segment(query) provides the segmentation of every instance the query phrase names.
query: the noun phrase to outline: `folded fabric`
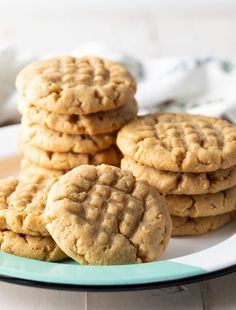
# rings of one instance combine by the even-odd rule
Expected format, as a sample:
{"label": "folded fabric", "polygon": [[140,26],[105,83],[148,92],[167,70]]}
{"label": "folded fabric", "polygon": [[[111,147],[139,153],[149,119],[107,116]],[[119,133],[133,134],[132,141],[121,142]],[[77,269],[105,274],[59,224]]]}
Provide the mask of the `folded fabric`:
{"label": "folded fabric", "polygon": [[[211,57],[199,58],[162,58],[138,60],[127,54],[119,50],[98,42],[93,42],[78,46],[73,52],[72,50],[67,53],[76,56],[90,55],[103,57],[120,62],[128,67],[138,82],[138,91],[136,96],[140,109],[140,114],[156,111],[186,111],[191,113],[228,118],[231,122],[236,122],[236,93],[235,89],[236,81],[236,70],[234,62],[216,59]],[[22,55],[14,48],[0,49],[0,124],[9,121],[15,122],[20,118],[16,108],[16,97],[14,84],[16,75],[22,67],[36,59],[36,57],[31,55]],[[41,59],[49,56],[47,55],[40,55]]]}

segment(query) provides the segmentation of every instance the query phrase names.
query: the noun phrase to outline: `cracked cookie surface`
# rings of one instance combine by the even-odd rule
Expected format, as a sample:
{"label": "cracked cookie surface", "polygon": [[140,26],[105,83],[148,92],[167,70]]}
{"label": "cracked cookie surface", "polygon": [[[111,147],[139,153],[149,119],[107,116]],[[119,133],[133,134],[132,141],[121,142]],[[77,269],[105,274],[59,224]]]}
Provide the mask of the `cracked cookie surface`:
{"label": "cracked cookie surface", "polygon": [[116,132],[127,123],[136,118],[137,114],[137,104],[135,100],[131,103],[126,104],[116,109],[105,112],[100,112],[87,115],[78,115],[74,114],[72,115],[60,114],[41,109],[29,104],[25,100],[21,98],[22,99],[18,102],[19,110],[28,121],[44,126],[57,131],[69,134],[86,134],[93,135]]}
{"label": "cracked cookie surface", "polygon": [[105,150],[100,151],[92,155],[91,154],[87,154],[68,152],[67,153],[51,152],[32,146],[25,142],[20,139],[18,145],[20,151],[28,160],[34,164],[48,169],[63,170],[70,170],[78,166],[83,164],[87,164],[98,165],[102,163],[117,166],[120,164],[121,155],[119,151],[116,147],[111,147]]}
{"label": "cracked cookie surface", "polygon": [[194,195],[166,195],[165,198],[167,206],[171,215],[182,217],[196,217],[213,216],[230,212],[236,210],[236,186],[229,189],[216,193],[212,194]]}
{"label": "cracked cookie surface", "polygon": [[115,134],[89,135],[72,135],[63,133],[47,128],[41,126],[36,124],[30,123],[23,118],[21,134],[24,140],[31,145],[42,149],[47,151],[56,152],[68,152],[81,153],[94,154],[102,150],[106,149],[115,144],[116,138]]}
{"label": "cracked cookie surface", "polygon": [[16,233],[23,234],[27,234],[37,236],[50,236],[45,226],[44,211],[46,204],[47,196],[49,191],[52,186],[58,179],[57,177],[51,177],[40,175],[31,175],[30,177],[20,178],[20,179],[12,177],[0,180],[0,230],[10,230]]}
{"label": "cracked cookie surface", "polygon": [[21,178],[28,177],[36,175],[35,174],[49,177],[50,176],[60,177],[60,176],[65,174],[65,173],[69,171],[65,170],[62,170],[50,169],[38,166],[38,165],[31,162],[25,157],[23,157],[21,161],[20,168],[20,172],[19,177],[23,177]]}
{"label": "cracked cookie surface", "polygon": [[214,216],[195,218],[181,217],[171,216],[172,222],[172,236],[177,236],[198,235],[205,234],[218,229],[225,225],[226,224],[235,217],[235,213],[226,213],[226,214]]}
{"label": "cracked cookie surface", "polygon": [[157,169],[178,172],[191,172],[196,173],[214,171],[220,169],[226,169],[236,164],[236,126],[229,123],[229,122],[214,118],[204,116],[181,113],[156,113],[145,116],[138,117],[138,118],[122,128],[117,137],[117,144],[123,154],[142,164],[153,167]]}
{"label": "cracked cookie surface", "polygon": [[136,82],[126,68],[119,64],[114,62],[95,57],[86,57],[78,58],[65,56],[63,57],[57,57],[46,60],[39,61],[29,65],[18,74],[16,81],[16,86],[21,95],[38,107],[57,113],[70,114],[87,114],[114,109],[132,101],[136,90]]}
{"label": "cracked cookie surface", "polygon": [[142,180],[148,182],[152,186],[159,192],[163,194],[188,195],[197,195],[201,194],[214,193],[236,186],[236,166],[231,167],[227,169],[221,169],[216,171],[196,174],[192,173],[170,172],[156,169],[149,166],[143,165],[127,157],[126,157],[121,160],[121,168],[125,170],[130,170],[137,179]]}
{"label": "cracked cookie surface", "polygon": [[130,172],[122,171],[118,168],[106,165],[94,166],[84,165],[74,169],[62,177],[50,190],[45,211],[46,227],[56,242],[65,253],[81,264],[100,265],[126,264],[152,261],[158,259],[166,248],[171,232],[171,220],[167,209],[164,205],[161,196],[145,182],[137,181]]}
{"label": "cracked cookie surface", "polygon": [[0,231],[0,251],[19,256],[34,259],[48,261],[59,261],[67,258],[66,254],[62,252],[60,248],[59,248],[51,237],[42,237],[26,235],[18,234],[11,231]]}

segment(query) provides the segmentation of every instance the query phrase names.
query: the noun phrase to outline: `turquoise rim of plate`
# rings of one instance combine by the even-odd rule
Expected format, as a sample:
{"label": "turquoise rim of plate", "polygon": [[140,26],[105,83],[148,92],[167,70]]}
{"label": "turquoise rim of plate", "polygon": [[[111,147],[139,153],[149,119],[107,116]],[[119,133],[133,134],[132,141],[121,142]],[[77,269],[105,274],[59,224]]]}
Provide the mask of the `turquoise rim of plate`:
{"label": "turquoise rim of plate", "polygon": [[82,266],[72,261],[68,260],[64,262],[57,263],[45,262],[19,257],[10,254],[0,253],[0,275],[34,281],[55,283],[59,284],[80,285],[130,285],[160,282],[179,279],[207,273],[207,271],[199,267],[173,262],[168,260],[143,264],[121,265],[115,266]]}

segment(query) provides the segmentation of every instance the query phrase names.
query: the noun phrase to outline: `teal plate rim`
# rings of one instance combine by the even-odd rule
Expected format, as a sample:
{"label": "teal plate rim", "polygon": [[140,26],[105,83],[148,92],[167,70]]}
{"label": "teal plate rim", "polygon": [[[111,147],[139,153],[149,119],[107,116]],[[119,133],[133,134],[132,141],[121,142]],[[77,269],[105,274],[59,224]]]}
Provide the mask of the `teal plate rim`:
{"label": "teal plate rim", "polygon": [[68,260],[64,262],[45,262],[19,257],[5,253],[0,253],[0,274],[4,276],[8,276],[27,280],[68,285],[128,285],[152,283],[165,281],[193,276],[203,274],[207,272],[203,268],[180,263],[167,260],[143,264],[139,264],[108,266],[81,266],[75,262]]}
{"label": "teal plate rim", "polygon": [[[175,285],[182,283],[187,283],[220,275],[225,273],[236,271],[236,252],[232,251],[236,246],[236,232],[231,237],[220,243],[214,246],[192,254],[167,260],[143,264],[114,266],[81,266],[74,262],[68,260],[64,262],[57,263],[45,262],[19,257],[13,255],[0,252],[0,280],[14,283],[51,288],[78,290],[88,290],[94,288],[94,290],[111,290],[122,288],[127,289],[136,289],[144,287],[161,287]],[[0,153],[0,159],[8,158],[16,154],[16,136],[19,128],[17,125],[5,127],[0,129],[0,138],[4,143],[4,147]]]}
{"label": "teal plate rim", "polygon": [[48,282],[44,282],[28,280],[0,275],[0,281],[13,284],[24,286],[34,287],[54,290],[73,291],[99,292],[129,291],[131,291],[157,289],[182,285],[191,284],[197,282],[204,281],[223,276],[236,272],[236,265],[229,267],[216,271],[188,277],[174,280],[141,284],[125,285],[98,285],[100,286],[92,285],[73,285],[57,284]]}

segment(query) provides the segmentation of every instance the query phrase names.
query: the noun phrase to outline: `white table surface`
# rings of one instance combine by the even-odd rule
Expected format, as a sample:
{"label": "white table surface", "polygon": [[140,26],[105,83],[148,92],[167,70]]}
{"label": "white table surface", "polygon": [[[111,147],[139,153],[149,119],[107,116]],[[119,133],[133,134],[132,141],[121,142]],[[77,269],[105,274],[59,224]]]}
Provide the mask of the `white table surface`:
{"label": "white table surface", "polygon": [[[224,6],[224,1],[216,1],[220,6],[201,8],[178,6],[175,1],[167,1],[164,9],[154,5],[154,1],[147,1],[153,5],[146,8],[142,3],[142,9],[136,8],[134,0],[128,8],[117,5],[113,8],[110,4],[109,10],[90,1],[88,5],[77,6],[75,1],[69,1],[70,5],[65,5],[68,1],[47,2],[42,1],[39,8],[28,1],[0,1],[0,46],[12,44],[22,50],[41,55],[45,53],[63,53],[86,41],[102,41],[109,44],[120,47],[136,57],[146,57],[211,55],[226,58],[236,56],[236,10],[234,1],[225,1],[229,6]],[[101,310],[112,309],[208,309],[236,309],[236,273],[224,277],[200,283],[167,289],[136,292],[108,293],[89,293],[56,291],[19,286],[0,282],[0,310],[41,309],[97,309]],[[169,4],[175,4],[173,9]],[[187,1],[181,1],[182,5]],[[205,1],[200,1],[202,5]]]}

